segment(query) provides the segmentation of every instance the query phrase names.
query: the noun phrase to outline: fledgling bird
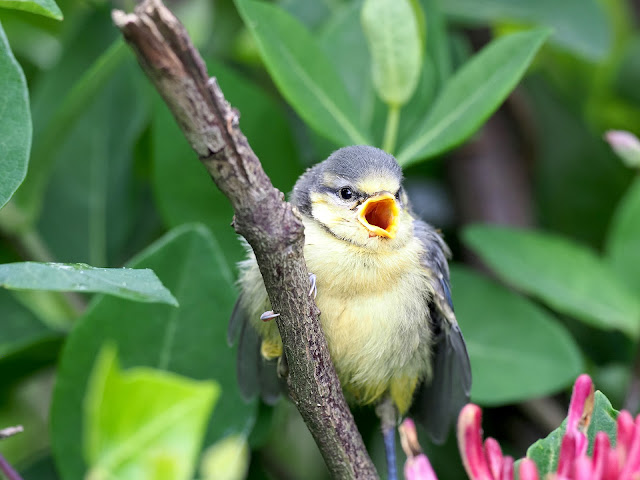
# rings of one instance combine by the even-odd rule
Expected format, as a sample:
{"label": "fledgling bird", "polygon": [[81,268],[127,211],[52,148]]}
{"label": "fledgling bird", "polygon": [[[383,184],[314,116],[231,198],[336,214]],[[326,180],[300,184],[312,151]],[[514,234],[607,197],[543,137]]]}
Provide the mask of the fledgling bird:
{"label": "fledgling bird", "polygon": [[[443,442],[460,409],[469,400],[471,373],[467,351],[453,311],[447,261],[449,250],[440,235],[430,226],[413,215],[402,182],[402,171],[394,157],[374,147],[350,146],[336,151],[324,161],[307,170],[295,184],[290,200],[302,215],[305,232],[304,258],[314,278],[321,324],[343,390],[350,404],[374,404],[382,418],[388,462],[393,462],[396,421],[410,411],[423,424],[434,441]],[[269,321],[271,306],[254,256],[250,251],[248,259],[240,264],[240,296],[230,322],[229,333],[232,340],[240,330],[238,374],[241,390],[248,398],[259,392],[268,403],[274,401],[280,393],[276,362],[284,354],[276,322]],[[279,370],[284,371],[282,359]]]}

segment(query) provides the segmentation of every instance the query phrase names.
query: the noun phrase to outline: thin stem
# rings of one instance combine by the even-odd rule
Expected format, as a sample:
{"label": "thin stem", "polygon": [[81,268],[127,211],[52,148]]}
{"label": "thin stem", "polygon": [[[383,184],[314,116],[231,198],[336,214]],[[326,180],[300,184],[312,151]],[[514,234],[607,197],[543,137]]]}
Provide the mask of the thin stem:
{"label": "thin stem", "polygon": [[0,453],[0,471],[6,476],[8,480],[23,480],[21,476],[16,472]]}
{"label": "thin stem", "polygon": [[389,107],[385,129],[383,144],[383,150],[393,155],[394,148],[395,149],[400,116],[400,106],[396,105],[390,105]]}

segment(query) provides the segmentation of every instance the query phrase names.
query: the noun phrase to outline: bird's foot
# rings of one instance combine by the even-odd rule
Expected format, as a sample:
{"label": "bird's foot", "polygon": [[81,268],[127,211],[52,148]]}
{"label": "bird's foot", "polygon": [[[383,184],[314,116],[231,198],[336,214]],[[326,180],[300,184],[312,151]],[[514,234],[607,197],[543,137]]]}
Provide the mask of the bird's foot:
{"label": "bird's foot", "polygon": [[380,419],[384,442],[387,464],[388,480],[397,480],[396,454],[395,449],[395,435],[398,412],[390,397],[387,397],[376,406],[376,413]]}
{"label": "bird's foot", "polygon": [[317,286],[316,282],[317,278],[315,274],[311,273],[309,273],[309,279],[311,286],[308,295],[309,297],[313,295],[314,300],[315,299],[317,295]]}
{"label": "bird's foot", "polygon": [[395,447],[395,428],[383,428],[383,435],[387,464],[388,480],[397,480],[396,456]]}
{"label": "bird's foot", "polygon": [[260,317],[260,321],[261,319],[264,323],[265,322],[272,320],[272,319],[277,317],[280,316],[280,313],[274,313],[272,310],[264,312]]}

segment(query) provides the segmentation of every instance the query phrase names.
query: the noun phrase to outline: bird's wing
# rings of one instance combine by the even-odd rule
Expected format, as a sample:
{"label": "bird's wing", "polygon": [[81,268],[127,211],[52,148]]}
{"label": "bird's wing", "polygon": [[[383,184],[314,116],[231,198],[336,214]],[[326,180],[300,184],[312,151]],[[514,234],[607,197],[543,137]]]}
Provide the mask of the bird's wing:
{"label": "bird's wing", "polygon": [[423,425],[435,443],[443,443],[447,436],[461,409],[469,400],[471,385],[471,370],[465,342],[454,315],[450,289],[449,271],[447,263],[448,248],[438,233],[424,222],[416,221],[414,224],[415,232],[426,248],[422,261],[423,266],[434,273],[433,283],[434,295],[429,305],[433,337],[432,350],[432,377],[430,382],[424,382],[419,388],[411,412]]}
{"label": "bird's wing", "polygon": [[227,334],[228,345],[232,345],[240,334],[236,366],[239,387],[242,397],[248,401],[253,399],[258,393],[266,404],[275,404],[282,392],[283,382],[277,377],[277,360],[269,361],[264,359],[260,353],[261,340],[257,332],[251,325],[247,314],[243,308],[241,298],[238,298],[230,319]]}

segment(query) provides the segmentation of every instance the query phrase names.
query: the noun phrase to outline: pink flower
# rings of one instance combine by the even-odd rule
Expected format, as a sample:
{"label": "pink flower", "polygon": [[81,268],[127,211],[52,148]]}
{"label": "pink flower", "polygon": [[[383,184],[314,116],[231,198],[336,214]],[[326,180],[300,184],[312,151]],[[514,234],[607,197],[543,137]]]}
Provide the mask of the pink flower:
{"label": "pink flower", "polygon": [[628,167],[635,168],[640,168],[640,141],[636,136],[629,132],[623,131],[610,130],[605,133],[604,138],[610,145],[614,151],[623,161]]}
{"label": "pink flower", "polygon": [[[634,419],[628,411],[621,411],[617,419],[616,447],[612,447],[607,433],[601,431],[596,434],[591,458],[587,453],[588,443],[587,433],[594,407],[594,385],[589,375],[581,375],[575,382],[570,403],[565,432],[561,444],[556,472],[547,474],[544,480],[640,480],[640,414]],[[458,419],[457,432],[459,449],[466,472],[471,480],[514,480],[514,462],[512,457],[503,455],[498,442],[492,438],[482,439],[482,410],[477,405],[467,404],[461,411]],[[410,480],[437,480],[429,461],[420,449],[413,421],[407,418],[399,428],[403,448],[408,457],[405,467],[405,479]],[[541,480],[536,464],[532,459],[525,458],[520,461],[518,471],[520,480]]]}
{"label": "pink flower", "polygon": [[[588,439],[586,435],[594,406],[594,390],[592,381],[588,375],[582,375],[575,381],[566,424],[566,430],[562,440],[556,472],[548,475],[546,480],[640,480],[640,415],[634,420],[628,412],[623,411],[618,415],[616,447],[612,447],[606,432],[598,432],[595,439],[592,457],[587,456]],[[481,408],[469,403],[461,411],[458,421],[458,444],[465,468],[471,480],[498,480],[513,479],[513,460],[507,456],[503,457],[499,445],[490,437],[482,445]],[[519,463],[519,480],[540,480],[536,465],[533,460],[526,458]]]}
{"label": "pink flower", "polygon": [[427,457],[422,451],[418,441],[415,425],[412,419],[408,418],[402,422],[399,428],[401,444],[407,458],[404,468],[404,475],[406,480],[438,480]]}

